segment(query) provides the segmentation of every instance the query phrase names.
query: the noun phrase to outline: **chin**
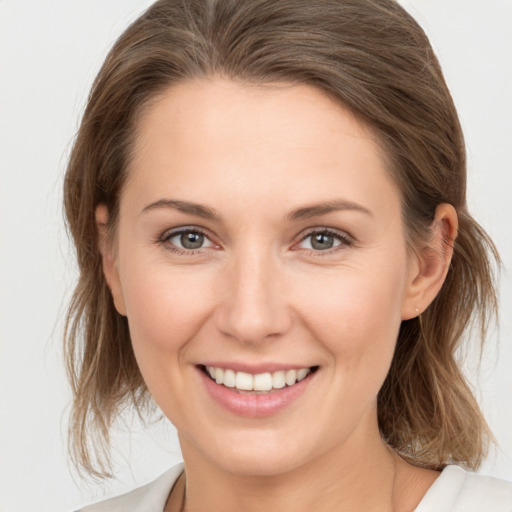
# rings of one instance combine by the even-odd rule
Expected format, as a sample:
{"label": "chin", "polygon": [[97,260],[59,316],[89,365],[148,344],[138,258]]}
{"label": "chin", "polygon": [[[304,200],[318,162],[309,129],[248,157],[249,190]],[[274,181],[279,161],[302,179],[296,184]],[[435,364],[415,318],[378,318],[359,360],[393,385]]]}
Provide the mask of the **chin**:
{"label": "chin", "polygon": [[274,476],[287,473],[305,464],[308,458],[306,446],[297,439],[291,439],[285,440],[280,436],[259,435],[255,432],[249,432],[237,439],[227,435],[225,443],[219,443],[218,438],[215,446],[210,444],[208,450],[203,452],[214,465],[229,473],[240,475],[255,476]]}
{"label": "chin", "polygon": [[223,469],[224,471],[243,476],[274,476],[284,474],[293,470],[300,466],[302,462],[301,457],[297,456],[287,456],[286,454],[278,453],[271,455],[264,453],[247,453],[238,453],[226,454],[225,456],[214,459],[215,464]]}

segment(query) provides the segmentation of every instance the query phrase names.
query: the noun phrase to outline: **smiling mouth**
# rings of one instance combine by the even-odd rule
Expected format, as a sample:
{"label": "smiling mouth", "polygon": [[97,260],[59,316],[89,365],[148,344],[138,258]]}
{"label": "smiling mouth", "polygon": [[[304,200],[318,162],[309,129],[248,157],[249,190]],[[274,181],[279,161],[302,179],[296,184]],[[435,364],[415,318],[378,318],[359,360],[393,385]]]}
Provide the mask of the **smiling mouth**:
{"label": "smiling mouth", "polygon": [[310,367],[255,374],[216,367],[200,365],[200,368],[209,378],[218,384],[232,389],[233,392],[244,393],[258,394],[269,393],[291,387],[305,379],[310,375],[318,370],[318,366]]}

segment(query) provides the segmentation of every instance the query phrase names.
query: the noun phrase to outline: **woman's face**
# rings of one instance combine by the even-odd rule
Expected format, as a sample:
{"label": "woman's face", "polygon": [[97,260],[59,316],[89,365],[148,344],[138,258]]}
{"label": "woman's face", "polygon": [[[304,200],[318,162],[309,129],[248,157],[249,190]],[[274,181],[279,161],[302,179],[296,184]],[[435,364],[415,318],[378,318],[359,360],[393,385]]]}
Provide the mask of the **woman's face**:
{"label": "woman's face", "polygon": [[133,346],[140,369],[153,398],[178,430],[184,454],[235,472],[246,474],[277,474],[355,447],[377,437],[376,396],[388,372],[401,320],[415,314],[410,292],[418,266],[406,249],[399,191],[389,177],[371,133],[339,105],[311,86],[248,86],[218,79],[185,83],[170,89],[141,117],[133,161],[121,197],[118,230],[114,246],[104,259],[105,270],[118,310],[128,317]]}

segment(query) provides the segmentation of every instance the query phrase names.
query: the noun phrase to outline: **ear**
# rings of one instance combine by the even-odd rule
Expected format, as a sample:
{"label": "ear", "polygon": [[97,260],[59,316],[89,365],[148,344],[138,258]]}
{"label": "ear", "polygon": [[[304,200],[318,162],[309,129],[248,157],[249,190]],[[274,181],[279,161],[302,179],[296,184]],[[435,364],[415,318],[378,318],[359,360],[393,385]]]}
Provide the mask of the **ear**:
{"label": "ear", "polygon": [[108,286],[111,292],[116,310],[122,315],[126,316],[126,309],[120,279],[116,255],[112,243],[108,240],[107,229],[109,213],[106,204],[99,204],[96,209],[95,214],[98,237],[98,244],[102,259],[103,273]]}
{"label": "ear", "polygon": [[437,206],[434,219],[430,227],[431,237],[427,245],[411,256],[409,276],[402,306],[402,321],[418,316],[426,309],[438,294],[445,280],[453,254],[454,243],[457,235],[458,223],[457,213],[451,204],[444,203]]}

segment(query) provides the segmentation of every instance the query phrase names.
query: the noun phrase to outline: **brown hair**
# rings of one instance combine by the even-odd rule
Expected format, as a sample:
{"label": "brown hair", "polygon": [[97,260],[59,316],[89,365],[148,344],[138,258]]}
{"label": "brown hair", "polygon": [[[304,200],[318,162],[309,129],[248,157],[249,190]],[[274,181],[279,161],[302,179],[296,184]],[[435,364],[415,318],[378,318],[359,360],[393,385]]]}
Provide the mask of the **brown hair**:
{"label": "brown hair", "polygon": [[70,427],[70,444],[74,462],[95,476],[104,476],[109,467],[108,444],[111,424],[126,405],[132,403],[140,411],[151,403],[132,351],[127,319],[117,313],[103,275],[94,210],[102,202],[110,209],[109,230],[115,231],[119,198],[136,132],[137,120],[144,108],[172,85],[190,79],[220,75],[242,82],[263,84],[279,82],[311,84],[335,98],[374,130],[387,156],[389,172],[399,186],[403,197],[403,215],[411,244],[418,246],[426,240],[437,204],[453,204],[460,220],[451,267],[441,291],[421,317],[402,322],[392,366],[378,397],[378,418],[382,436],[393,449],[416,465],[439,469],[451,462],[476,469],[485,453],[489,430],[457,362],[455,354],[472,319],[479,320],[483,339],[488,321],[497,306],[492,263],[500,260],[492,241],[467,212],[465,196],[466,178],[464,140],[455,107],[428,39],[417,23],[394,0],[159,0],[124,32],[109,54],[94,83],[69,162],[65,182],[65,213],[76,248],[80,275],[68,313],[65,341],[67,362],[74,398]]}

